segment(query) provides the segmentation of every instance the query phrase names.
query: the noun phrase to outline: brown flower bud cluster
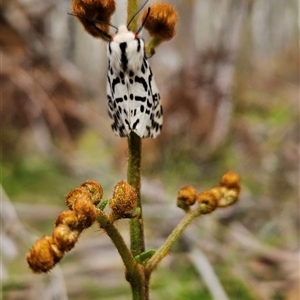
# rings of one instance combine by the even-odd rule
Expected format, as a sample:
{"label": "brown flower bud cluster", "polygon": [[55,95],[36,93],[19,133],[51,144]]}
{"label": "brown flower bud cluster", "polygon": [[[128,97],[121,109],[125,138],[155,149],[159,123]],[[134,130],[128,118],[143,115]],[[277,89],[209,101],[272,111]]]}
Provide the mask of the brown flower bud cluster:
{"label": "brown flower bud cluster", "polygon": [[232,205],[238,201],[239,194],[241,189],[240,184],[240,180],[239,176],[235,173],[231,171],[229,171],[222,176],[220,183],[215,189],[216,193],[219,194],[218,207],[226,207]]}
{"label": "brown flower bud cluster", "polygon": [[70,191],[66,198],[66,203],[70,210],[63,211],[57,218],[55,223],[55,227],[51,236],[44,236],[35,242],[26,257],[29,266],[34,273],[38,273],[47,272],[53,268],[62,258],[66,252],[70,251],[75,245],[82,231],[90,226],[95,222],[97,215],[97,210],[96,206],[101,201],[103,193],[102,187],[98,182],[91,180],[87,180],[80,187]]}
{"label": "brown flower bud cluster", "polygon": [[[111,17],[116,8],[116,4],[115,0],[72,0],[72,14],[76,16],[78,20],[84,26],[85,30],[93,36],[99,38],[101,38],[107,41],[109,38],[109,26]],[[176,34],[175,27],[178,19],[178,15],[175,9],[172,5],[165,3],[155,3],[150,8],[150,10],[144,10],[142,17],[142,22],[152,38],[147,47],[151,49],[148,52],[154,53],[154,50],[161,42],[169,40]]]}
{"label": "brown flower bud cluster", "polygon": [[194,205],[195,202],[197,198],[197,191],[191,186],[185,186],[179,190],[177,198],[177,206],[181,208],[186,211],[188,211],[190,206]]}
{"label": "brown flower bud cluster", "polygon": [[173,6],[169,4],[165,3],[154,3],[150,8],[150,13],[145,10],[142,16],[142,21],[144,25],[146,30],[148,31],[150,36],[152,37],[151,41],[147,44],[147,48],[150,48],[149,52],[152,54],[154,53],[154,49],[162,42],[172,39],[176,33],[175,27],[178,20],[178,16],[177,12]]}
{"label": "brown flower bud cluster", "polygon": [[145,28],[149,32],[150,36],[156,37],[162,41],[169,40],[173,37],[176,33],[175,27],[178,20],[178,15],[174,7],[167,3],[154,3],[150,8],[150,14],[145,10],[142,16],[142,22],[145,23]]}
{"label": "brown flower bud cluster", "polygon": [[137,196],[135,188],[131,186],[131,185],[124,181],[121,181],[115,186],[112,197],[109,201],[109,205],[112,211],[113,218],[117,219],[126,217],[130,215],[136,207],[137,205]]}
{"label": "brown flower bud cluster", "polygon": [[202,214],[206,214],[210,213],[217,208],[221,208],[229,206],[235,203],[238,199],[240,191],[240,181],[239,177],[235,172],[229,171],[222,176],[221,180],[219,185],[214,187],[209,190],[201,192],[197,195],[196,191],[193,187],[189,186],[184,187],[179,190],[177,198],[177,206],[187,211],[188,211],[192,205],[196,202],[198,203],[198,209],[200,209]]}
{"label": "brown flower bud cluster", "polygon": [[115,0],[72,0],[72,13],[77,16],[77,18],[82,24],[87,32],[91,34],[92,36],[102,38],[106,40],[106,36],[101,33],[108,33],[109,29],[110,19],[116,8],[116,4]]}

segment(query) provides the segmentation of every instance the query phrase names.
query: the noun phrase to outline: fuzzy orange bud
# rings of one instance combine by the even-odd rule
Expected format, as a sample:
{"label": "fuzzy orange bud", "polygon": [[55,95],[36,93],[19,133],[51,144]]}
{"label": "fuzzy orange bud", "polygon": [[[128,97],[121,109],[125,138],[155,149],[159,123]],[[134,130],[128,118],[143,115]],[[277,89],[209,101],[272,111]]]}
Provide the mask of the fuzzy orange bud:
{"label": "fuzzy orange bud", "polygon": [[74,211],[78,220],[78,229],[82,230],[83,229],[91,226],[96,219],[97,214],[97,210],[95,206],[92,201],[92,197],[91,197],[90,193],[86,187],[81,187],[73,190],[69,192],[69,193],[66,197],[66,203],[70,209]]}
{"label": "fuzzy orange bud", "polygon": [[148,31],[151,36],[156,38],[160,40],[160,41],[169,40],[176,34],[175,27],[178,19],[178,15],[175,9],[172,5],[165,3],[154,3],[150,8],[150,12],[148,16],[148,10],[145,10],[142,16],[142,22],[146,20],[145,27]]}
{"label": "fuzzy orange bud", "polygon": [[113,193],[113,195],[109,202],[109,205],[113,212],[117,217],[122,217],[127,214],[130,214],[131,211],[136,208],[137,202],[137,197],[136,190],[131,185],[124,181],[120,181],[115,187]]}
{"label": "fuzzy orange bud", "polygon": [[92,201],[95,204],[93,205],[98,205],[100,202],[103,196],[103,189],[100,183],[97,182],[93,180],[87,180],[80,186],[82,187],[89,191]]}
{"label": "fuzzy orange bud", "polygon": [[177,206],[185,210],[186,210],[195,203],[197,197],[197,193],[195,189],[191,186],[185,186],[178,191],[177,202]]}
{"label": "fuzzy orange bud", "polygon": [[60,251],[65,252],[70,251],[75,245],[79,237],[80,233],[80,231],[75,230],[71,230],[69,226],[63,224],[59,224],[61,225],[56,226],[53,232],[52,239],[53,237],[53,242],[57,247]]}
{"label": "fuzzy orange bud", "polygon": [[73,209],[77,216],[78,220],[79,227],[80,229],[84,229],[89,227],[95,222],[97,215],[97,210],[89,198],[83,198],[85,197],[78,199],[74,202],[73,207]]}
{"label": "fuzzy orange bud", "polygon": [[210,190],[215,196],[218,201],[218,203],[223,196],[224,194],[223,188],[219,186],[216,186],[210,189]]}
{"label": "fuzzy orange bud", "polygon": [[234,172],[230,171],[226,173],[222,176],[220,183],[220,186],[223,186],[227,188],[228,189],[232,189],[232,188],[236,189],[240,189],[240,179],[238,175]]}
{"label": "fuzzy orange bud", "polygon": [[220,199],[218,203],[218,207],[222,208],[225,207],[232,205],[237,202],[237,201],[239,197],[240,189],[238,188],[234,188],[228,189],[225,187],[220,188],[222,189],[223,195],[221,199]]}
{"label": "fuzzy orange bud", "polygon": [[[95,37],[103,38],[101,31],[108,33],[109,31],[109,27],[110,19],[116,8],[116,4],[114,0],[72,0],[72,13],[78,16],[77,20],[78,19],[82,24],[88,33]],[[96,20],[104,23],[94,23],[89,20]],[[100,30],[96,29],[99,28]]]}
{"label": "fuzzy orange bud", "polygon": [[66,225],[72,229],[76,229],[78,225],[78,220],[77,216],[75,212],[71,210],[65,210],[67,211],[63,211],[57,218],[55,224],[55,226],[62,225],[60,224]]}
{"label": "fuzzy orange bud", "polygon": [[235,173],[231,171],[229,171],[222,176],[220,183],[220,188],[222,191],[222,196],[219,202],[218,206],[221,207],[226,207],[233,204],[238,200],[240,192],[240,180],[239,176]]}
{"label": "fuzzy orange bud", "polygon": [[52,237],[48,236],[44,236],[36,241],[26,256],[26,259],[30,268],[34,273],[38,273],[47,272],[53,268],[58,261],[63,257],[64,253],[59,250],[53,243]]}
{"label": "fuzzy orange bud", "polygon": [[197,197],[197,201],[199,204],[199,209],[200,209],[202,214],[206,214],[210,213],[216,209],[218,204],[218,200],[215,193],[214,193],[210,191],[202,191]]}
{"label": "fuzzy orange bud", "polygon": [[92,201],[92,199],[89,192],[86,188],[81,187],[70,191],[66,197],[65,201],[70,210],[73,210],[73,206],[76,200],[79,199],[88,199],[91,203]]}

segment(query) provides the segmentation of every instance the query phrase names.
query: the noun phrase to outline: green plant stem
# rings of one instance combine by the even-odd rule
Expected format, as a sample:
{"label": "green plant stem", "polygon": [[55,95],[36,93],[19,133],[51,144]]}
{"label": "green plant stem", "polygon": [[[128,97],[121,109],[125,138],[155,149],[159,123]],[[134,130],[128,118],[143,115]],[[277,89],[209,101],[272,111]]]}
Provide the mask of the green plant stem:
{"label": "green plant stem", "polygon": [[185,215],[178,225],[177,225],[168,237],[164,243],[155,253],[149,260],[145,266],[145,270],[147,278],[151,276],[150,275],[153,270],[158,264],[169,252],[171,248],[188,225],[197,217],[201,214],[201,210],[199,209],[195,209],[197,210],[192,210],[185,214]]}
{"label": "green plant stem", "polygon": [[[131,253],[134,257],[140,254],[145,251],[144,233],[142,211],[142,205],[140,192],[141,184],[141,138],[131,131],[128,141],[128,165],[127,180],[129,184],[133,186],[136,190],[137,196],[137,207],[140,211],[140,213],[137,217],[130,220],[130,243]],[[149,299],[149,281],[145,279],[144,267],[136,261],[134,276],[131,278],[127,278],[131,285],[132,293],[132,300],[145,300]]]}
{"label": "green plant stem", "polygon": [[108,217],[103,211],[99,211],[99,216],[97,220],[99,224],[100,224],[102,229],[104,229],[116,247],[121,257],[126,268],[126,270],[127,274],[131,274],[134,272],[134,268],[136,263],[136,261],[131,253],[124,240],[119,231]]}
{"label": "green plant stem", "polygon": [[[138,10],[139,2],[138,0],[128,0],[127,9],[127,24]],[[130,30],[133,30],[131,31],[136,32],[138,28],[138,18],[135,18],[131,21],[130,26]]]}
{"label": "green plant stem", "polygon": [[[141,138],[133,132],[131,132],[128,138],[128,160],[127,179],[128,183],[136,189],[137,197],[137,206],[140,210],[139,216],[130,220],[130,244],[131,252],[134,257],[145,251],[144,233],[142,212],[141,193],[140,195],[141,183]],[[145,279],[144,267],[140,264],[136,262],[134,276],[131,280],[127,277],[131,285],[132,293],[132,300],[149,300],[149,281]],[[128,0],[127,11],[127,23],[131,20],[132,16],[138,11],[139,0]],[[132,31],[136,32],[138,28],[138,19],[134,18],[131,22],[130,27]]]}
{"label": "green plant stem", "polygon": [[128,167],[127,180],[129,184],[133,186],[136,190],[137,196],[137,206],[140,210],[139,216],[130,220],[130,229],[131,249],[132,255],[136,256],[140,254],[145,251],[144,234],[143,222],[142,211],[142,207],[140,191],[141,185],[141,138],[131,131],[128,141],[128,148],[129,152],[128,161]]}
{"label": "green plant stem", "polygon": [[146,289],[148,292],[148,287],[144,285],[146,281],[145,278],[145,274],[143,266],[136,261],[131,253],[124,240],[120,233],[106,214],[102,210],[99,213],[98,221],[101,226],[106,232],[116,247],[119,253],[126,268],[126,278],[130,284],[132,290],[133,300],[146,300]]}

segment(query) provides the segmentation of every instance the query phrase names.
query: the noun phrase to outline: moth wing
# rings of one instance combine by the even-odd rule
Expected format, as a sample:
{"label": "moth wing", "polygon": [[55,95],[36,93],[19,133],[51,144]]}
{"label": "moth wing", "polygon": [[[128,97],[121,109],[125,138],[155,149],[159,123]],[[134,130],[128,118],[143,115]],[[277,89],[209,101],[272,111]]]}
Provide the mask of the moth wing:
{"label": "moth wing", "polygon": [[145,137],[147,130],[146,126],[149,122],[152,109],[152,103],[149,96],[150,92],[148,84],[144,77],[141,71],[139,71],[134,74],[133,81],[128,87],[128,90],[130,99],[129,103],[130,123],[130,127],[136,134],[142,138]]}
{"label": "moth wing", "polygon": [[152,73],[150,67],[149,69],[151,73],[151,79],[149,83],[151,94],[152,99],[153,103],[152,112],[150,119],[147,125],[150,129],[149,135],[148,137],[156,138],[160,133],[162,128],[163,122],[163,110],[159,92],[157,86],[153,77],[152,78]]}
{"label": "moth wing", "polygon": [[128,137],[131,130],[130,125],[130,116],[128,115],[129,109],[129,101],[128,89],[126,80],[122,77],[120,73],[118,74],[112,71],[112,67],[109,67],[107,85],[108,112],[111,119],[111,126],[115,134],[120,137]]}
{"label": "moth wing", "polygon": [[157,87],[153,78],[152,72],[146,59],[144,59],[142,68],[136,72],[133,78],[133,83],[128,85],[129,94],[131,98],[129,107],[130,115],[130,126],[133,131],[142,138],[152,137],[155,138],[159,134],[162,127],[162,108],[160,100],[160,96]]}
{"label": "moth wing", "polygon": [[151,137],[155,137],[160,133],[162,126],[162,109],[159,92],[153,78],[152,72],[144,55],[144,43],[142,39],[136,39],[119,43],[113,41],[108,44],[108,54],[109,62],[107,91],[109,115],[112,121],[111,126],[116,135],[122,137],[129,136],[129,132],[133,131],[142,138]]}

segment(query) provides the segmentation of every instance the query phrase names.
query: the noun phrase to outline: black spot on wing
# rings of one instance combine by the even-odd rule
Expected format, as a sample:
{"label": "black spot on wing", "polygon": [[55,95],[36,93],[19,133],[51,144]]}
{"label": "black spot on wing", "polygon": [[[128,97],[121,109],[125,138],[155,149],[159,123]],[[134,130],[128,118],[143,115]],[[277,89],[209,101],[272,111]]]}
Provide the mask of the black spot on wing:
{"label": "black spot on wing", "polygon": [[146,81],[143,77],[135,76],[134,81],[137,83],[143,84],[142,85],[145,91],[147,91],[148,87],[148,85]]}
{"label": "black spot on wing", "polygon": [[150,108],[152,107],[152,103],[148,100],[150,99],[147,99],[147,107]]}
{"label": "black spot on wing", "polygon": [[[141,71],[144,75],[145,74],[147,69],[149,69],[149,67],[146,59],[144,57],[143,62],[141,67]],[[150,71],[151,73],[151,70]]]}
{"label": "black spot on wing", "polygon": [[118,103],[116,104],[121,103],[123,102],[123,98],[121,97],[117,98],[116,97],[115,102]]}
{"label": "black spot on wing", "polygon": [[120,78],[118,77],[117,77],[114,79],[113,80],[111,84],[112,95],[113,94],[115,94],[115,86],[121,82]]}
{"label": "black spot on wing", "polygon": [[112,76],[114,73],[113,69],[109,63],[108,68],[108,76]]}
{"label": "black spot on wing", "polygon": [[135,130],[137,126],[140,121],[138,118],[133,124],[132,126],[132,130]]}
{"label": "black spot on wing", "polygon": [[112,53],[111,44],[111,40],[108,44],[108,51],[111,56]]}
{"label": "black spot on wing", "polygon": [[137,47],[137,52],[140,52],[141,50],[141,39],[140,38],[136,38],[138,44]]}
{"label": "black spot on wing", "polygon": [[120,80],[121,78],[121,82],[124,86],[125,84],[125,77],[124,72],[120,72],[119,74]]}
{"label": "black spot on wing", "polygon": [[134,97],[135,101],[145,102],[147,99],[146,97],[136,96]]}
{"label": "black spot on wing", "polygon": [[124,72],[126,72],[128,65],[128,59],[126,53],[127,43],[125,42],[121,42],[123,43],[120,43],[121,56],[120,61],[121,59],[121,65]]}

